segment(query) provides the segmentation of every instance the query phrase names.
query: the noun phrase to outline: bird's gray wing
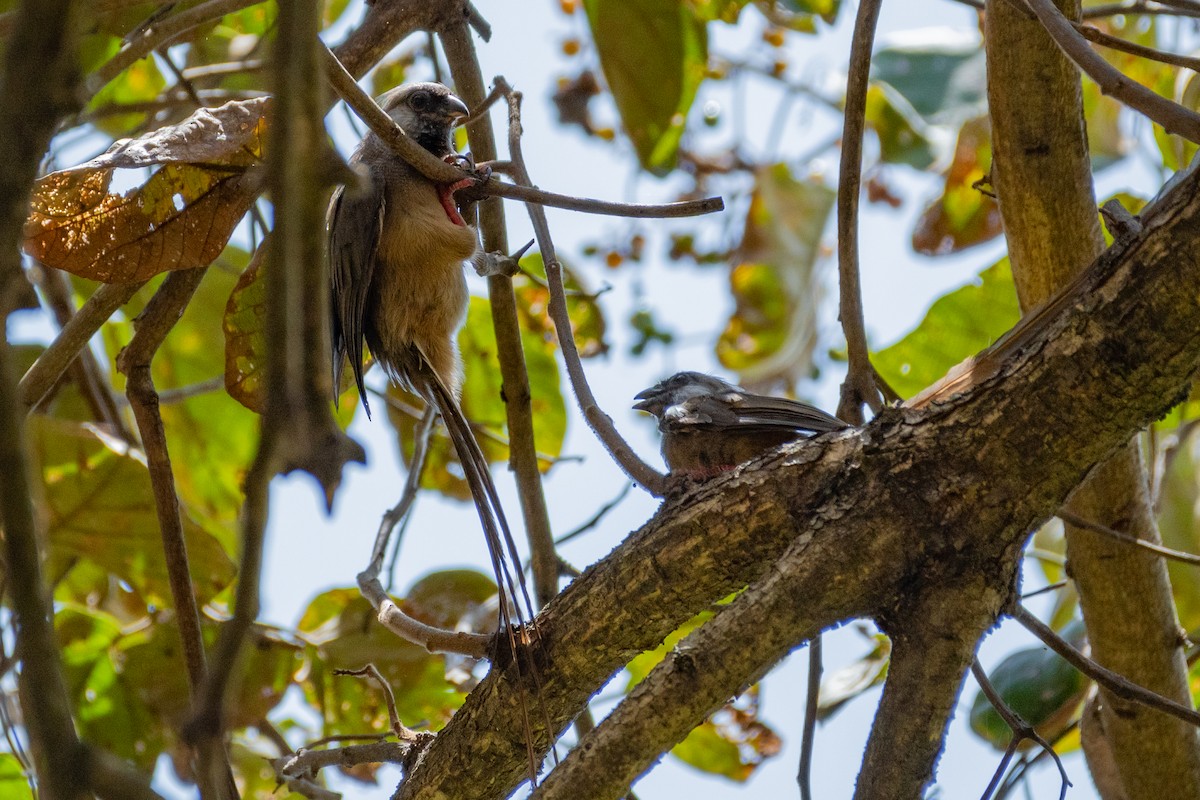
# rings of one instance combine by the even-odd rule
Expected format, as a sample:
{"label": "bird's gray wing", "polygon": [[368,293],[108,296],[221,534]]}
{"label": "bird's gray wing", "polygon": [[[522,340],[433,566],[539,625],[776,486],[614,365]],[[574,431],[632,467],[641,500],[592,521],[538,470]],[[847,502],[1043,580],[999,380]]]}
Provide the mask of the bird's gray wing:
{"label": "bird's gray wing", "polygon": [[750,432],[777,430],[794,430],[820,433],[848,427],[847,423],[803,402],[742,392],[729,392],[720,394],[711,394],[690,398],[667,409],[664,415],[664,424],[677,429],[688,427],[697,429]]}
{"label": "bird's gray wing", "polygon": [[730,406],[732,411],[738,418],[740,428],[769,429],[784,428],[818,433],[842,429],[848,427],[847,423],[809,404],[799,401],[748,393],[738,393]]}
{"label": "bird's gray wing", "polygon": [[331,284],[333,372],[335,403],[337,398],[345,359],[349,359],[362,402],[369,416],[370,412],[364,385],[363,367],[364,318],[386,206],[386,192],[381,179],[373,175],[363,186],[357,186],[348,191],[343,186],[334,191],[329,210],[329,256]]}

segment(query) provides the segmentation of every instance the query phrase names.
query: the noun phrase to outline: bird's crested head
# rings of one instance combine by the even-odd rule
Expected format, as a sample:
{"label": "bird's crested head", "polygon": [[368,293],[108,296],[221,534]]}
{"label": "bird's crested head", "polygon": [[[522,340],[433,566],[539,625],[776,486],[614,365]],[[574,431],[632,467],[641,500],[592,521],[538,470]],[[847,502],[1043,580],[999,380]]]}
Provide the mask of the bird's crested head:
{"label": "bird's crested head", "polygon": [[381,106],[409,136],[434,155],[441,158],[454,152],[451,136],[454,127],[470,115],[466,105],[446,87],[440,83],[424,82],[403,85],[387,92],[381,99]]}
{"label": "bird's crested head", "polygon": [[633,405],[633,409],[645,411],[661,419],[668,408],[679,405],[693,398],[708,396],[720,396],[739,391],[738,387],[718,378],[702,373],[684,370],[639,393],[635,397],[639,402]]}

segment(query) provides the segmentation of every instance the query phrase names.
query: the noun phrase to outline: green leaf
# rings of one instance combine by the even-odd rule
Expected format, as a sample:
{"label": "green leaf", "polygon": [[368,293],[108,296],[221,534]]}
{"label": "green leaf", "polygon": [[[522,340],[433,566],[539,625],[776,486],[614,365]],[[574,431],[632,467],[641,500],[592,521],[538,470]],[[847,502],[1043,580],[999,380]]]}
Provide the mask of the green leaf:
{"label": "green leaf", "polygon": [[1004,258],[982,272],[974,282],[952,291],[935,301],[917,327],[898,342],[873,354],[872,363],[902,398],[912,396],[939,379],[953,366],[990,345],[1018,321],[1020,313],[1008,260]]}
{"label": "green leaf", "polygon": [[[574,271],[563,264],[563,281],[567,296],[567,308],[574,340],[581,359],[606,354],[609,346],[605,339],[607,324],[596,295],[589,292]],[[556,339],[557,335],[549,313],[549,292],[546,286],[545,268],[541,254],[536,252],[521,258],[520,265],[522,272],[513,278],[522,329],[546,339]]]}
{"label": "green leaf", "polygon": [[692,730],[686,739],[672,749],[672,755],[703,772],[718,775],[739,783],[747,781],[765,760],[778,754],[782,748],[778,735],[759,718],[758,688],[755,686],[716,712],[703,723]]}
{"label": "green leaf", "polygon": [[953,160],[946,172],[943,194],[927,206],[917,224],[912,236],[913,250],[927,256],[947,255],[989,241],[1002,233],[1002,221],[998,204],[975,185],[987,181],[992,158],[989,124],[987,118],[977,118],[964,124],[960,130]]}
{"label": "green leaf", "polygon": [[492,577],[472,569],[453,569],[433,572],[419,579],[406,593],[405,610],[415,618],[437,627],[453,629],[469,615],[496,595],[497,587]]}
{"label": "green leaf", "polygon": [[[42,475],[45,494],[50,574],[62,574],[78,560],[89,560],[123,580],[149,602],[169,606],[171,597],[150,479],[143,455],[91,426],[35,416],[29,419],[30,437]],[[189,564],[198,600],[206,602],[231,582],[236,570],[219,541],[202,527],[181,507]]]}
{"label": "green leaf", "polygon": [[928,31],[929,42],[882,49],[872,56],[871,78],[893,88],[914,111],[930,123],[956,126],[966,119],[984,116],[987,110],[985,57],[982,47],[977,44],[968,45],[959,41],[946,41],[940,29]]}
{"label": "green leaf", "polygon": [[679,142],[686,125],[686,118],[705,74],[707,62],[707,32],[705,24],[691,9],[690,5],[673,0],[583,0],[603,71],[624,125],[643,168],[655,174],[666,174],[674,167]]}
{"label": "green leaf", "polygon": [[248,265],[239,277],[229,296],[222,318],[225,345],[224,360],[224,379],[226,392],[247,408],[261,415],[265,404],[266,356],[267,347],[265,325],[267,290],[262,268],[269,246],[265,241],[255,252]]}
{"label": "green leaf", "polygon": [[324,735],[363,733],[389,730],[385,696],[374,681],[357,677],[332,674],[336,669],[359,669],[369,663],[377,667],[394,691],[398,712],[402,720],[415,724],[422,721],[435,730],[446,723],[465,697],[446,679],[444,659],[401,639],[378,623],[373,609],[354,587],[328,591],[315,598],[305,612],[298,626],[302,637],[310,643],[304,689],[308,702],[320,712],[324,721]]}
{"label": "green leaf", "polygon": [[[1161,479],[1158,498],[1158,528],[1164,546],[1186,552],[1200,552],[1200,472],[1197,468],[1199,451],[1196,437],[1183,434],[1187,437],[1177,446]],[[1167,559],[1166,563],[1180,623],[1185,631],[1194,632],[1200,629],[1200,571],[1194,566]],[[1164,443],[1171,441],[1164,437]]]}
{"label": "green leaf", "polygon": [[880,157],[884,162],[904,164],[919,169],[925,169],[935,161],[935,154],[929,137],[928,124],[909,105],[907,101],[888,84],[876,83],[868,88],[865,109],[865,121],[878,136],[880,147]]}
{"label": "green leaf", "polygon": [[[151,101],[157,98],[168,83],[153,58],[145,58],[136,62],[105,86],[90,101],[86,110],[91,111],[117,105],[126,105]],[[93,123],[101,131],[115,138],[127,136],[150,118],[146,111],[113,115],[97,115]],[[113,40],[119,45],[121,40]]]}
{"label": "green leaf", "polygon": [[740,262],[731,270],[730,281],[736,307],[717,343],[717,356],[724,367],[736,371],[747,382],[765,381],[781,377],[789,381],[808,374],[815,345],[820,288],[815,269],[820,252],[821,239],[837,193],[816,181],[797,181],[783,163],[758,170],[745,227]]}
{"label": "green leaf", "polygon": [[10,753],[0,753],[0,796],[12,800],[33,800],[33,795],[29,785],[29,781],[19,760],[16,756]]}
{"label": "green leaf", "polygon": [[[1057,654],[1044,647],[1035,647],[1014,652],[1005,658],[988,677],[1007,706],[1047,739],[1052,740],[1064,731],[1077,713],[1090,681]],[[970,715],[971,730],[1001,751],[1007,747],[1012,735],[1011,731],[980,689],[973,703]],[[1083,633],[1082,623],[1077,623],[1064,634],[1073,643],[1080,643]]]}

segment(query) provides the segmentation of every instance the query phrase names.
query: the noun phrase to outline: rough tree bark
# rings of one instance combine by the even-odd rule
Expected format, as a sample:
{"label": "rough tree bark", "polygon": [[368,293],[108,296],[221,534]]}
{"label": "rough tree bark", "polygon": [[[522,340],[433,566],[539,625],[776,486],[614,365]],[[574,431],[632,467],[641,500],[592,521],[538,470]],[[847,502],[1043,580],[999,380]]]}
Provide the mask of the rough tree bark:
{"label": "rough tree bark", "polygon": [[[943,586],[939,619],[952,620],[964,598],[986,586],[993,615],[1012,591],[1017,559],[1028,534],[1057,510],[1087,473],[1175,403],[1200,361],[1200,310],[1192,300],[1200,290],[1200,189],[1192,175],[1147,214],[1142,232],[1112,248],[1065,293],[1031,316],[992,349],[958,370],[917,408],[887,410],[865,428],[799,443],[669,500],[649,523],[571,585],[541,615],[546,644],[541,697],[556,729],[565,726],[595,691],[634,654],[653,645],[700,608],[748,583],[751,587],[696,635],[703,647],[680,647],[690,657],[669,659],[639,686],[639,692],[657,692],[656,685],[688,687],[660,695],[655,713],[631,715],[619,732],[649,748],[623,763],[621,780],[630,780],[716,707],[807,635],[856,615],[871,615],[922,630],[922,618],[904,610],[930,607],[923,594]],[[516,690],[502,664],[487,677],[410,773],[397,798],[493,798],[507,795],[522,779],[525,760]],[[928,772],[941,746],[940,736],[931,742],[891,741],[891,748],[925,748],[918,762]],[[768,626],[721,623],[753,614],[759,604],[772,610]],[[969,618],[955,635],[978,637],[978,622]],[[591,749],[586,744],[566,760],[586,760]],[[925,693],[944,706],[953,693]],[[932,775],[913,775],[909,783],[924,784]]]}
{"label": "rough tree bark", "polygon": [[[989,107],[993,131],[992,182],[999,198],[1012,268],[1023,310],[1036,308],[1088,264],[1104,248],[1092,185],[1079,70],[1060,51],[1036,19],[1029,19],[1007,0],[989,0],[986,13],[985,39],[987,52]],[[1068,570],[1078,590],[1093,657],[1103,665],[1152,690],[1183,703],[1190,703],[1184,646],[1164,560],[1067,525]],[[1185,723],[1145,709],[1102,692],[1100,713],[1085,716],[1086,735],[1108,737],[1120,781],[1095,781],[1105,800],[1127,797],[1200,797],[1200,737]],[[1138,444],[1132,441],[1101,466],[1074,494],[1070,508],[1082,517],[1160,543]],[[1079,18],[1078,0],[1057,0],[1067,18]]]}

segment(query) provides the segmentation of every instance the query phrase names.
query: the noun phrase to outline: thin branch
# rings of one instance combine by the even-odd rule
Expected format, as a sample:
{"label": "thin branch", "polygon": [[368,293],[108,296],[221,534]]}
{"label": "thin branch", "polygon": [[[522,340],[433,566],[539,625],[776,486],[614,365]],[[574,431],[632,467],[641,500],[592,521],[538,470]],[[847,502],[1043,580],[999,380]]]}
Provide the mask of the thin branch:
{"label": "thin branch", "polygon": [[369,677],[377,682],[384,693],[389,715],[389,721],[393,734],[402,741],[411,742],[417,740],[418,734],[404,725],[401,720],[398,713],[393,690],[384,677],[373,664],[369,663],[362,668],[356,670],[344,669],[335,669],[332,674],[361,677]]}
{"label": "thin branch", "polygon": [[[661,496],[665,490],[665,478],[639,458],[615,428],[611,419],[599,406],[590,388],[575,343],[566,301],[561,264],[558,260],[543,207],[530,202],[527,207],[545,267],[550,294],[549,313],[553,321],[571,385],[584,418],[615,461],[634,481],[656,496]],[[526,185],[532,184],[524,161],[520,138],[519,94],[514,93],[501,75],[493,79],[497,90],[510,98],[510,124],[509,147],[514,179]]]}
{"label": "thin branch", "polygon": [[1046,30],[1066,56],[1097,83],[1103,93],[1111,96],[1161,125],[1167,133],[1177,134],[1193,142],[1200,142],[1200,114],[1162,97],[1146,87],[1127,77],[1094,51],[1057,8],[1051,0],[1026,0]]}
{"label": "thin branch", "polygon": [[1151,2],[1147,0],[1134,0],[1134,2],[1120,2],[1083,8],[1082,13],[1082,19],[1093,19],[1121,15],[1154,15],[1192,17],[1200,17],[1200,11],[1171,7],[1164,3]]}
{"label": "thin branch", "polygon": [[147,28],[122,46],[116,54],[85,79],[86,90],[90,99],[127,68],[187,32],[205,23],[262,2],[264,0],[208,0],[198,5],[170,16]]}
{"label": "thin branch", "polygon": [[282,777],[289,778],[311,774],[315,771],[330,766],[350,767],[361,764],[376,763],[390,763],[403,764],[413,744],[409,742],[379,742],[370,744],[352,745],[340,748],[320,749],[316,750],[302,749],[291,757],[279,759],[277,769]]}
{"label": "thin branch", "polygon": [[27,409],[34,409],[44,400],[97,330],[143,286],[144,282],[119,284],[102,284],[69,320],[49,347],[44,351],[21,379],[19,387],[20,402]]}
{"label": "thin branch", "polygon": [[1116,540],[1142,549],[1171,560],[1195,566],[1200,566],[1200,556],[1172,549],[1088,520],[1064,508],[1058,512],[1057,516],[1065,522],[1077,528],[1102,534]]}
{"label": "thin branch", "polygon": [[[108,374],[101,367],[93,352],[88,348],[81,348],[77,357],[69,368],[76,386],[89,406],[95,420],[108,426],[111,431],[128,442],[132,438],[125,421],[120,414]],[[41,290],[43,298],[60,329],[68,324],[75,311],[70,283],[64,272],[46,267],[30,269],[30,275]]]}
{"label": "thin branch", "polygon": [[858,217],[863,141],[870,62],[875,31],[882,0],[861,0],[853,34],[848,75],[837,200],[838,215],[839,317],[847,343],[848,366],[846,378],[842,385],[837,415],[851,423],[862,424],[862,407],[864,403],[877,413],[882,406],[879,391],[875,384],[866,337],[861,294],[858,247]]}
{"label": "thin branch", "polygon": [[[118,368],[127,376],[126,394],[135,416],[147,461],[163,547],[163,551],[187,676],[190,702],[194,705],[200,699],[207,677],[207,671],[200,615],[190,571],[186,544],[166,434],[151,371],[152,360],[199,286],[207,268],[171,272],[135,321],[135,335],[118,358]],[[204,797],[237,798],[232,769],[223,741],[219,739],[208,739],[197,743],[197,782]]]}
{"label": "thin branch", "polygon": [[632,218],[679,218],[703,215],[724,210],[724,202],[719,196],[692,201],[685,201],[663,204],[640,204],[622,203],[574,197],[546,191],[533,187],[526,187],[502,182],[492,179],[485,183],[462,190],[462,194],[469,198],[476,192],[489,196],[498,196],[519,201],[580,212]]}
{"label": "thin branch", "polygon": [[818,633],[809,641],[809,660],[804,717],[803,721],[800,757],[798,767],[797,781],[799,786],[801,800],[812,800],[811,779],[812,758],[815,741],[815,732],[819,708],[819,700],[821,680],[823,670],[822,659],[822,635]]}
{"label": "thin branch", "polygon": [[1143,57],[1155,61],[1185,68],[1200,72],[1200,58],[1196,58],[1168,52],[1131,42],[1121,38],[1107,33],[1093,26],[1072,22],[1072,26],[1086,39],[1105,47]]}
{"label": "thin branch", "polygon": [[1122,676],[1107,669],[1082,654],[1022,606],[1016,604],[1009,611],[1010,616],[1085,675],[1094,680],[1114,695],[1156,709],[1195,726],[1200,726],[1200,715],[1197,711],[1131,682]]}
{"label": "thin branch", "polygon": [[376,610],[379,622],[405,640],[423,647],[430,652],[445,652],[462,654],[479,659],[487,658],[492,637],[488,635],[449,630],[435,627],[419,621],[403,612],[383,590],[378,580],[365,572],[358,575],[360,591]]}
{"label": "thin branch", "polygon": [[1012,738],[1003,760],[983,796],[983,800],[988,800],[996,786],[1015,750],[1022,740],[1029,740],[1035,742],[1052,757],[1060,773],[1061,780],[1059,800],[1064,800],[1068,788],[1072,785],[1060,758],[1052,746],[1030,725],[1022,719],[1008,706],[985,673],[977,658],[971,664],[971,671],[989,702],[1011,730]]}
{"label": "thin branch", "polygon": [[[384,514],[378,530],[369,565],[364,574],[373,579],[377,579],[381,571],[393,532],[400,521],[407,516],[418,494],[421,477],[425,467],[432,430],[437,417],[437,409],[430,404],[419,417],[413,436],[413,455],[401,496],[395,505]],[[360,574],[359,581],[364,579]]]}

